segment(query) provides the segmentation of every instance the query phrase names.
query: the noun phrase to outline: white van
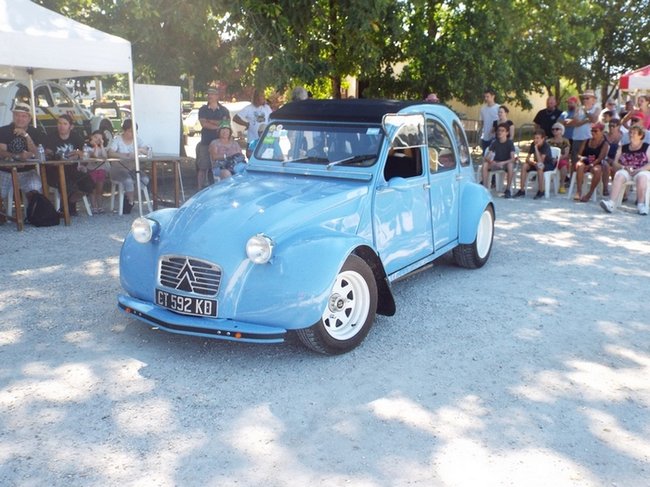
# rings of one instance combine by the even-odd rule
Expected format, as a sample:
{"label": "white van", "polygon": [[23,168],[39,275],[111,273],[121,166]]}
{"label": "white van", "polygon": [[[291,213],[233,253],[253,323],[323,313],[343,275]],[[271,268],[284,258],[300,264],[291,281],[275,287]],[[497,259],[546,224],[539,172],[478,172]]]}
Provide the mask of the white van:
{"label": "white van", "polygon": [[[85,137],[95,130],[99,129],[103,118],[94,116],[86,109],[76,101],[65,87],[52,81],[36,81],[34,85],[34,90],[36,109],[36,115],[38,126],[49,134],[56,132],[57,118],[63,114],[69,114],[75,122],[75,130]],[[12,110],[16,102],[20,101],[30,104],[30,99],[28,83],[20,81],[0,82],[0,126],[7,125],[12,122]]]}

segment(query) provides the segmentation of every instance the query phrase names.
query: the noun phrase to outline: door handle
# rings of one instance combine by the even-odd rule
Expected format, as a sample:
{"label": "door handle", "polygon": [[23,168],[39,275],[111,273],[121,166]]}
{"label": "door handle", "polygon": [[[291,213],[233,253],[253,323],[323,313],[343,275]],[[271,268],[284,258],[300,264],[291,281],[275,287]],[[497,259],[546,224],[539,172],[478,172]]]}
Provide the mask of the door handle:
{"label": "door handle", "polygon": [[423,189],[427,190],[431,188],[431,184],[430,183],[426,183],[424,184],[423,185]]}

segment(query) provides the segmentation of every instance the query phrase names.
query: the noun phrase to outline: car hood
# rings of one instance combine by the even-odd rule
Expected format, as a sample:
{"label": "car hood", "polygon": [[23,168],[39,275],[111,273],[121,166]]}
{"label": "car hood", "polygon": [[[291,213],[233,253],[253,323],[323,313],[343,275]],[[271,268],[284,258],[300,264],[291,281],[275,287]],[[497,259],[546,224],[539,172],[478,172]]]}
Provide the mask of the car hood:
{"label": "car hood", "polygon": [[360,208],[367,207],[361,203],[369,193],[367,182],[287,175],[245,173],[217,183],[197,194],[179,209],[163,231],[164,252],[190,253],[198,257],[211,255],[216,246],[229,252],[234,248],[244,251],[245,242],[253,235],[263,233],[278,243],[299,232],[306,232],[313,236],[319,233],[334,231],[355,234],[361,220]]}

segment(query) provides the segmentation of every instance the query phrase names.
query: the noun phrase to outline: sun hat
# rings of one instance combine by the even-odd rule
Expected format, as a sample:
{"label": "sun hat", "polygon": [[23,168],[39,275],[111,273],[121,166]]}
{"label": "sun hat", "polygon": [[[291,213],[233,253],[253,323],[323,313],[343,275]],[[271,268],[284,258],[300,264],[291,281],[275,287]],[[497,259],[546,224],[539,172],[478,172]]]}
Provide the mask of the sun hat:
{"label": "sun hat", "polygon": [[15,112],[23,112],[27,113],[31,115],[31,110],[30,106],[26,103],[22,102],[17,102],[14,106],[14,107],[12,111]]}
{"label": "sun hat", "polygon": [[586,90],[580,95],[582,99],[583,98],[586,98],[591,97],[595,98],[596,96],[594,91],[592,90]]}

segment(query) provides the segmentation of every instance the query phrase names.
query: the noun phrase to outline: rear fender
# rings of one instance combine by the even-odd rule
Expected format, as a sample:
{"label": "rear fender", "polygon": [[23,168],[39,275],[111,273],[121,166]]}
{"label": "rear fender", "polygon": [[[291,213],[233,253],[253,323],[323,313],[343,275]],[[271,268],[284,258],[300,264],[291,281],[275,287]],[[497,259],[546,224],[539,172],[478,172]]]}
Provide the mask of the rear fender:
{"label": "rear fender", "polygon": [[484,210],[490,205],[494,212],[494,207],[489,192],[481,185],[473,183],[465,186],[461,196],[461,206],[459,226],[459,244],[472,244],[475,240],[479,221]]}

